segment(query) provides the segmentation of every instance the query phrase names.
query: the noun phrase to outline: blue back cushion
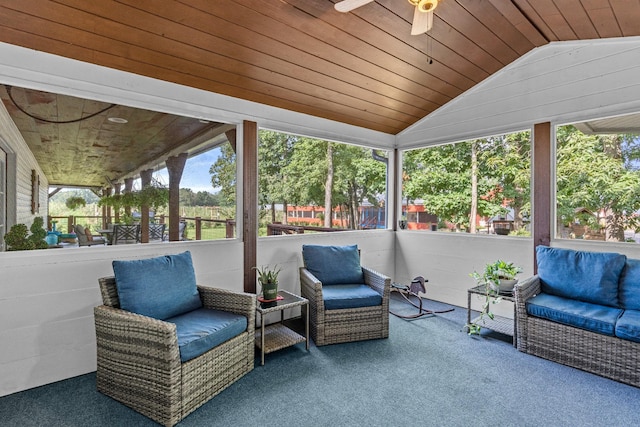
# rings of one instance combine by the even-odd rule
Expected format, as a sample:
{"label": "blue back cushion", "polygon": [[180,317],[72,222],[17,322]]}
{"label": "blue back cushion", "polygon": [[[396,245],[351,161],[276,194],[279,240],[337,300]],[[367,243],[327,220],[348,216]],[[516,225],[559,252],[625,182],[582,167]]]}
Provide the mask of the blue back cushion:
{"label": "blue back cushion", "polygon": [[357,245],[339,246],[303,245],[303,257],[305,266],[323,285],[344,284],[360,284],[364,283],[364,279],[359,256]]}
{"label": "blue back cushion", "polygon": [[541,282],[542,291],[550,294],[592,303],[618,307],[618,284],[621,273],[626,261],[626,255],[614,253],[601,253],[554,248],[539,245],[536,249],[538,272]]}
{"label": "blue back cushion", "polygon": [[621,308],[629,309],[640,310],[640,260],[634,259],[627,259],[625,267],[620,278],[619,295],[619,303]]}
{"label": "blue back cushion", "polygon": [[120,305],[122,309],[162,320],[202,307],[198,291],[190,251],[175,255],[170,255],[147,259],[127,261],[112,261]]}

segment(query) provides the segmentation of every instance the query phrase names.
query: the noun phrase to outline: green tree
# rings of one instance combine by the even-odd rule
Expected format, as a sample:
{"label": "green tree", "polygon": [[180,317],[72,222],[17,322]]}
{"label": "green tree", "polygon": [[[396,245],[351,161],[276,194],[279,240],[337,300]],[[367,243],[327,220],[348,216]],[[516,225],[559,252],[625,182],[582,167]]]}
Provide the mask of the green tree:
{"label": "green tree", "polygon": [[468,229],[473,232],[476,216],[493,217],[501,213],[506,213],[508,208],[514,209],[516,230],[521,228],[530,209],[529,177],[530,173],[530,145],[528,132],[512,134],[411,151],[405,153],[404,172],[404,194],[408,201],[422,199],[427,212],[437,215],[440,220],[452,223],[458,229]]}
{"label": "green tree", "polygon": [[529,217],[531,209],[530,197],[531,153],[530,131],[523,131],[486,139],[490,145],[481,154],[481,161],[484,165],[484,173],[497,182],[499,199],[493,201],[498,204],[504,204],[513,209],[515,230],[519,230],[524,227],[525,218]]}
{"label": "green tree", "polygon": [[624,241],[624,232],[626,228],[637,229],[639,225],[636,213],[640,208],[640,173],[637,169],[638,149],[638,140],[629,135],[585,135],[572,126],[563,126],[557,128],[557,201],[558,221],[564,224],[572,223],[576,218],[577,208],[590,210],[595,215],[582,218],[592,228],[598,228],[603,222],[607,239],[611,241]]}
{"label": "green tree", "polygon": [[211,167],[209,171],[211,175],[211,182],[214,188],[220,188],[220,200],[221,206],[235,206],[236,202],[236,155],[231,144],[226,143],[220,147],[220,155]]}
{"label": "green tree", "polygon": [[[293,151],[294,144],[298,138],[293,135],[277,132],[263,130],[259,133],[258,160],[258,173],[259,201],[261,205],[271,205],[271,222],[276,222],[275,205],[281,202],[286,213],[289,193],[288,189],[291,184],[291,177],[285,173],[285,168],[290,161]],[[286,214],[283,221],[286,223]]]}
{"label": "green tree", "polygon": [[376,206],[378,202],[378,198],[384,195],[386,188],[386,164],[374,159],[372,150],[362,147],[340,144],[335,147],[335,166],[334,207],[340,204],[344,206],[349,218],[354,218],[349,222],[352,229],[358,228],[359,209],[365,200]]}

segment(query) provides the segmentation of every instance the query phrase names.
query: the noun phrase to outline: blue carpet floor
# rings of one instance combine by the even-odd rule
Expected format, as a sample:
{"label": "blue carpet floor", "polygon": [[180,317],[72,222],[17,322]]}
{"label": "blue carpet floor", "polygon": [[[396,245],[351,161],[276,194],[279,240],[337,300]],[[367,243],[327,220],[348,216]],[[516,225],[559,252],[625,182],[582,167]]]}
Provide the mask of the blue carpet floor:
{"label": "blue carpet floor", "polygon": [[[489,332],[480,337],[469,337],[463,330],[467,310],[457,307],[453,312],[409,321],[390,316],[390,339],[309,348],[307,353],[303,344],[268,355],[265,366],[260,366],[258,357],[254,370],[183,420],[179,426],[386,426],[630,426],[639,424],[640,389],[622,384],[518,352],[511,344],[509,337]],[[0,398],[0,425],[13,427],[46,426],[151,426],[155,423],[96,391],[93,373]],[[391,309],[397,312],[412,313],[416,310],[394,297]],[[440,310],[449,306],[426,300],[425,307]]]}

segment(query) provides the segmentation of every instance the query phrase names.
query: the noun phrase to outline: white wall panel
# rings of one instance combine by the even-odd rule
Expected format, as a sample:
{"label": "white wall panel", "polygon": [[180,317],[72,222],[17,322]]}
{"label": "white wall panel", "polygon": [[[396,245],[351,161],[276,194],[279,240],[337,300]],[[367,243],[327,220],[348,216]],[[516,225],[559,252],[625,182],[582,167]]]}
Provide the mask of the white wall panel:
{"label": "white wall panel", "polygon": [[93,371],[95,367],[95,331],[93,321],[93,307],[102,304],[97,279],[114,273],[111,264],[114,259],[139,259],[191,250],[198,283],[239,291],[243,290],[242,255],[242,243],[234,239],[229,241],[199,242],[177,242],[158,244],[71,248],[51,250],[0,253],[0,375],[0,396]]}
{"label": "white wall panel", "polygon": [[[7,196],[16,201],[15,206],[10,203],[7,204],[7,232],[14,223],[10,222],[15,218],[17,223],[23,223],[30,226],[37,215],[46,218],[48,207],[48,182],[32,153],[10,117],[3,103],[0,102],[0,139],[5,150],[12,155],[7,158],[7,173],[15,169],[16,177],[7,176]],[[31,210],[31,198],[32,186],[31,182],[32,170],[36,171],[40,178],[40,191],[38,195],[40,202],[40,208],[38,213],[34,215]],[[14,161],[18,164],[10,165]]]}
{"label": "white wall panel", "polygon": [[640,111],[640,37],[591,41],[553,43],[535,49],[401,133],[397,137],[398,148],[404,149],[487,136],[529,128],[535,123],[543,122],[562,123]]}
{"label": "white wall panel", "polygon": [[[470,235],[466,233],[455,233],[420,231],[401,231],[396,233],[396,275],[399,282],[407,285],[415,276],[422,276],[428,279],[426,297],[435,300],[466,308],[467,304],[467,289],[476,285],[475,280],[468,275],[474,271],[483,272],[485,264],[501,259],[508,262],[513,262],[523,268],[523,273],[517,277],[523,279],[533,274],[533,244],[531,239],[501,236]],[[494,313],[513,318],[513,305],[505,303],[493,307]]]}

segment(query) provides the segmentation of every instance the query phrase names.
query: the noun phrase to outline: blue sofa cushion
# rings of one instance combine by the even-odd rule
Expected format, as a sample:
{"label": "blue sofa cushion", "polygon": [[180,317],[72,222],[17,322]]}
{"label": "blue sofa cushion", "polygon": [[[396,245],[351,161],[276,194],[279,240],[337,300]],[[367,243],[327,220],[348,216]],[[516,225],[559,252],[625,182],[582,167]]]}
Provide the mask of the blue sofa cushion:
{"label": "blue sofa cushion", "polygon": [[339,246],[303,245],[302,250],[305,267],[324,285],[364,283],[364,280],[357,245]]}
{"label": "blue sofa cushion", "polygon": [[589,303],[544,293],[541,293],[527,301],[526,306],[527,313],[533,316],[549,320],[566,325],[575,327],[610,336],[614,336],[616,323],[618,319],[623,313],[622,309]]}
{"label": "blue sofa cushion", "polygon": [[615,335],[619,338],[636,342],[640,342],[640,311],[636,310],[625,310],[624,312],[617,322],[615,330]]}
{"label": "blue sofa cushion", "polygon": [[196,357],[239,335],[247,329],[247,320],[245,316],[239,315],[234,313],[213,309],[200,308],[165,320],[176,325],[178,343],[181,361],[184,362]]}
{"label": "blue sofa cushion", "polygon": [[175,255],[170,255],[146,259],[126,261],[112,261],[120,305],[122,309],[162,320],[202,307],[198,291],[190,252],[188,251]]}
{"label": "blue sofa cushion", "polygon": [[378,306],[382,304],[382,297],[377,292],[367,285],[361,284],[342,284],[340,285],[330,285],[322,287],[324,305],[326,310],[355,308],[373,306]]}
{"label": "blue sofa cushion", "polygon": [[618,307],[618,284],[621,273],[626,261],[626,255],[614,253],[600,253],[538,246],[536,249],[538,272],[541,282],[541,288],[543,292],[572,299],[598,304],[602,304],[614,307]]}
{"label": "blue sofa cushion", "polygon": [[621,276],[619,286],[619,301],[620,307],[627,309],[640,310],[640,260],[634,259],[627,259],[626,264]]}

